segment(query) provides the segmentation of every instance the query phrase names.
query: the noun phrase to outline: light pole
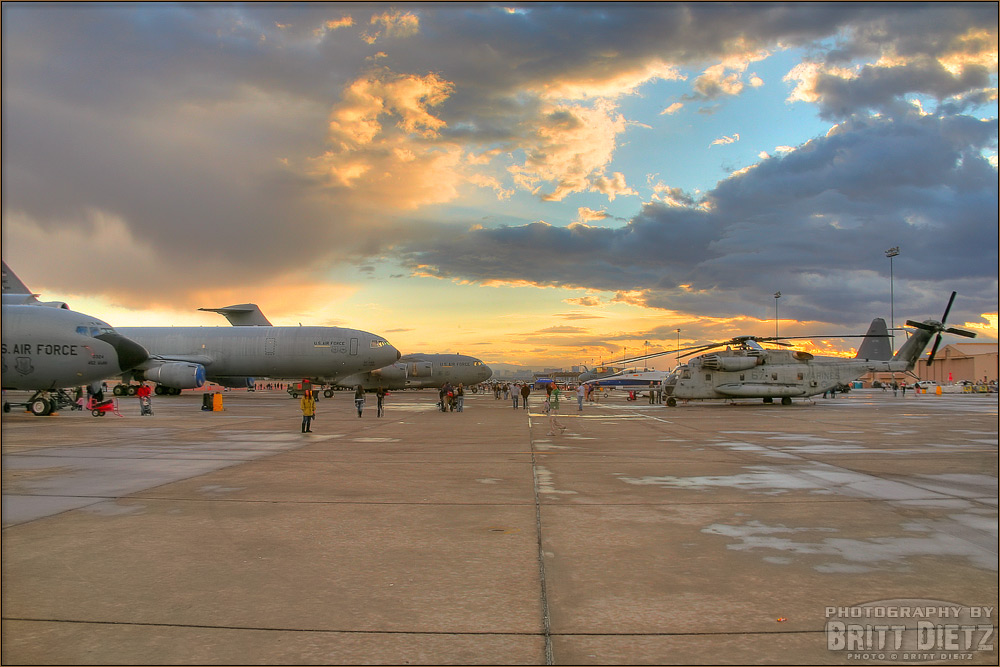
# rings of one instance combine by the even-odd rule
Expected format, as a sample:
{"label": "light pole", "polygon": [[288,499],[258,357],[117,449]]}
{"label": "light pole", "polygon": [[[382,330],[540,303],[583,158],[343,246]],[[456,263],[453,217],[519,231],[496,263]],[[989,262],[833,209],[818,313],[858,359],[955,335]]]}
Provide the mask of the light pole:
{"label": "light pole", "polygon": [[774,294],[775,304],[775,338],[779,337],[778,336],[778,300],[781,296],[780,290]]}
{"label": "light pole", "polygon": [[[648,348],[649,342],[648,340],[644,342],[645,350],[644,355],[648,357]],[[644,370],[648,370],[648,359],[644,361]]]}
{"label": "light pole", "polygon": [[899,255],[899,247],[895,246],[885,251],[885,256],[890,259],[890,293],[891,315],[891,327],[890,331],[892,331],[890,342],[891,342],[893,355],[895,354],[894,335],[895,337],[894,314],[894,297],[893,274],[893,258]]}
{"label": "light pole", "polygon": [[677,328],[676,331],[677,336],[676,343],[676,347],[675,366],[679,364],[679,335],[682,329]]}

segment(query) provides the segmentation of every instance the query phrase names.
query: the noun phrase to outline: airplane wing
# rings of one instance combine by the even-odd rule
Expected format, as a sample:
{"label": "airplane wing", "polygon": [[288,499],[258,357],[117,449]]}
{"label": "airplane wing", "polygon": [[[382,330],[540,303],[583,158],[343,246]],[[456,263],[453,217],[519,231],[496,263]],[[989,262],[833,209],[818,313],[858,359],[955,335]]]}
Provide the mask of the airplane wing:
{"label": "airplane wing", "polygon": [[206,355],[177,355],[151,354],[148,361],[146,363],[152,365],[158,365],[164,363],[177,362],[198,364],[207,367],[215,360],[211,357]]}

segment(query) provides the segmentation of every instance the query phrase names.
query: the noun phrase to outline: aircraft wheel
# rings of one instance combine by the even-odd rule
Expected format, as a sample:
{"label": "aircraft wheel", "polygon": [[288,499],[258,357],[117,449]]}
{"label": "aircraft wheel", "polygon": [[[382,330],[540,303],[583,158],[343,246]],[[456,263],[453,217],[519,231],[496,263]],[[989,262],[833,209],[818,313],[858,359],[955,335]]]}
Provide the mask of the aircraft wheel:
{"label": "aircraft wheel", "polygon": [[786,396],[787,397],[782,397],[781,402],[781,404],[786,406],[792,404],[792,400],[791,398]]}
{"label": "aircraft wheel", "polygon": [[764,399],[763,397],[763,403],[768,404],[774,403],[773,402],[773,398],[769,397],[765,397]]}
{"label": "aircraft wheel", "polygon": [[324,392],[324,397],[327,398],[332,398],[333,396],[333,390],[331,389],[326,389]]}
{"label": "aircraft wheel", "polygon": [[136,394],[137,388],[135,385],[128,385],[125,389],[126,392],[128,396],[133,396]]}
{"label": "aircraft wheel", "polygon": [[44,398],[39,398],[31,402],[30,407],[30,411],[36,416],[44,416],[49,415],[52,411],[53,407],[50,401]]}
{"label": "aircraft wheel", "polygon": [[669,407],[676,407],[677,403],[676,399],[673,397],[669,397],[666,401],[666,405]]}
{"label": "aircraft wheel", "polygon": [[122,396],[126,394],[126,389],[124,385],[119,384],[114,387],[112,391],[113,395],[118,396]]}
{"label": "aircraft wheel", "polygon": [[161,385],[156,385],[154,389],[154,393],[157,395],[163,395],[165,392],[165,388]]}

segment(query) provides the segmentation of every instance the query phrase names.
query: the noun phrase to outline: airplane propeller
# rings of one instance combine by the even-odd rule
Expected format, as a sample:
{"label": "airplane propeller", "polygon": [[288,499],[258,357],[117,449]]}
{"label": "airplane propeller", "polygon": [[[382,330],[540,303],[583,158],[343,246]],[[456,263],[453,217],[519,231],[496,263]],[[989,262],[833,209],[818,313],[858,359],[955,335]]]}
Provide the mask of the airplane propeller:
{"label": "airplane propeller", "polygon": [[922,323],[911,320],[906,320],[906,325],[937,334],[934,344],[927,360],[927,366],[932,365],[934,359],[942,338],[942,333],[949,333],[964,337],[972,338],[976,337],[976,333],[951,327],[945,328],[945,323],[949,314],[957,293],[953,291],[940,322],[934,322],[932,319]]}

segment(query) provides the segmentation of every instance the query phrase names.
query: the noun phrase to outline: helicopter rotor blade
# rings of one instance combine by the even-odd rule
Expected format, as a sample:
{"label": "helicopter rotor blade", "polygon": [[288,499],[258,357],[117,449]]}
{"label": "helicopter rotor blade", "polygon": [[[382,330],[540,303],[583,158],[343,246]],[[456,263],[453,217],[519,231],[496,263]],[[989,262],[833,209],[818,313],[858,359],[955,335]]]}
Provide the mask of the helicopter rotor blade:
{"label": "helicopter rotor blade", "polygon": [[909,326],[925,330],[934,333],[939,330],[934,326],[911,320],[906,320],[906,325]]}
{"label": "helicopter rotor blade", "polygon": [[948,314],[949,314],[953,303],[956,297],[957,292],[953,291],[951,295],[943,316],[941,320],[942,326],[947,320]]}
{"label": "helicopter rotor blade", "polygon": [[954,328],[948,328],[944,330],[945,332],[964,337],[972,338],[976,337],[976,333],[960,329]]}
{"label": "helicopter rotor blade", "polygon": [[933,365],[932,364],[939,346],[942,339],[942,334],[938,333],[933,347],[929,356],[927,360],[927,366]]}

